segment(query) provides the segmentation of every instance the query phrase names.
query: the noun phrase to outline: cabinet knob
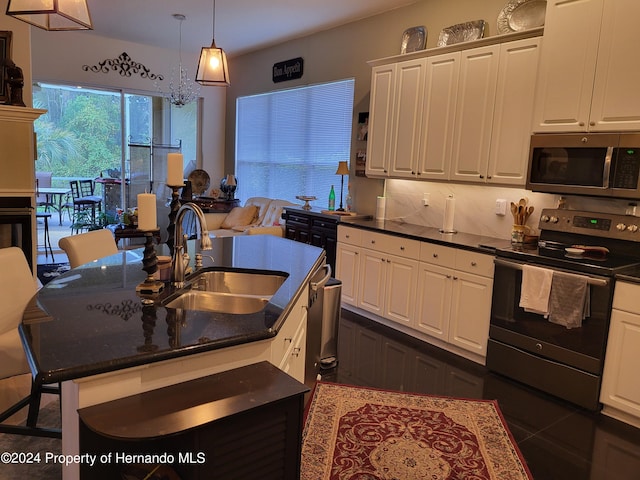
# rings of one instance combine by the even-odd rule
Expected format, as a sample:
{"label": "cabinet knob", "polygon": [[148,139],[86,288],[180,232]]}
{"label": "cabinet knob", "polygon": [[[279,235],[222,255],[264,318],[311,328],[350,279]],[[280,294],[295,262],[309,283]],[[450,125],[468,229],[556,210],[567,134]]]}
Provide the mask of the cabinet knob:
{"label": "cabinet knob", "polygon": [[451,276],[450,274],[446,274],[445,276],[448,280],[449,278],[450,280]]}
{"label": "cabinet knob", "polygon": [[477,264],[474,260],[473,262],[472,260],[471,265],[473,267],[477,266]]}
{"label": "cabinet knob", "polygon": [[487,179],[491,179],[492,177],[493,176],[489,175],[488,174]]}
{"label": "cabinet knob", "polygon": [[375,240],[371,240],[371,244],[375,244]]}
{"label": "cabinet knob", "polygon": [[458,277],[457,276],[453,276],[453,280],[458,280]]}
{"label": "cabinet knob", "polygon": [[400,250],[403,251],[405,250],[405,247],[404,246],[400,246]]}
{"label": "cabinet knob", "polygon": [[590,124],[590,126],[595,126],[596,125],[595,121],[591,121]]}
{"label": "cabinet knob", "polygon": [[579,122],[579,126],[584,126],[585,125],[584,122]]}
{"label": "cabinet knob", "polygon": [[438,254],[436,253],[434,253],[432,254],[433,258],[438,258]]}
{"label": "cabinet knob", "polygon": [[349,236],[348,234],[344,236],[348,239],[350,238],[350,235]]}
{"label": "cabinet knob", "polygon": [[390,263],[392,262],[388,259],[387,258],[386,263]]}
{"label": "cabinet knob", "polygon": [[484,177],[481,173],[479,176],[480,179],[483,179]]}

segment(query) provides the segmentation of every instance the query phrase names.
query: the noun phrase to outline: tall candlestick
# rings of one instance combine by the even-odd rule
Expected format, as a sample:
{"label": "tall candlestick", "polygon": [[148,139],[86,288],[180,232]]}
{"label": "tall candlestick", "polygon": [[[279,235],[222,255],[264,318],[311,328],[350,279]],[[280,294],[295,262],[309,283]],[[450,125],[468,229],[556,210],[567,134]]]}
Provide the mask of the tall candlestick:
{"label": "tall candlestick", "polygon": [[184,183],[183,167],[184,169],[183,160],[183,155],[179,153],[169,153],[167,156],[167,185],[172,186],[182,186]]}
{"label": "tall candlestick", "polygon": [[138,229],[144,231],[156,230],[158,228],[157,223],[156,200],[156,195],[147,193],[137,194],[138,212]]}

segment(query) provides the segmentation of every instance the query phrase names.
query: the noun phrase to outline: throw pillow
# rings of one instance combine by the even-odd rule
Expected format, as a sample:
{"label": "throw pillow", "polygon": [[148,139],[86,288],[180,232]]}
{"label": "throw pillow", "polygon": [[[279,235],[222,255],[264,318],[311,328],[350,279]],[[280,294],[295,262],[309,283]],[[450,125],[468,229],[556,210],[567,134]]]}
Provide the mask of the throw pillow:
{"label": "throw pillow", "polygon": [[258,212],[258,208],[252,205],[252,206],[241,207],[237,207],[233,208],[231,212],[227,216],[223,222],[220,228],[229,229],[239,226],[246,225],[250,225],[254,221],[256,217]]}

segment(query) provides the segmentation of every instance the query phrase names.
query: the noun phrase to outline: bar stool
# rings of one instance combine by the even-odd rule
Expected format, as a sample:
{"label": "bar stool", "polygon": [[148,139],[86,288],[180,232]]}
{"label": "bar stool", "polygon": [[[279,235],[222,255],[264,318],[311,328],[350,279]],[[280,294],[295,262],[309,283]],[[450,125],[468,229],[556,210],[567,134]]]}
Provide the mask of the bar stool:
{"label": "bar stool", "polygon": [[37,212],[36,215],[36,219],[42,219],[44,226],[44,243],[45,257],[48,259],[49,252],[52,257],[52,261],[55,261],[54,255],[52,249],[50,240],[49,227],[49,219],[53,214],[44,212]]}

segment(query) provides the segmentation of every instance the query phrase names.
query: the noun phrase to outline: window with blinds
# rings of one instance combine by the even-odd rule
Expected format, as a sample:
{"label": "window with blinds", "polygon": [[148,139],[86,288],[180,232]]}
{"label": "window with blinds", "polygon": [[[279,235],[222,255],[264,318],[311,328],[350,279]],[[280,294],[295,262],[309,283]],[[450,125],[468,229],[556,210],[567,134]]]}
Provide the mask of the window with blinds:
{"label": "window with blinds", "polygon": [[236,176],[238,180],[237,197],[243,202],[250,197],[259,196],[282,199],[297,203],[296,195],[317,196],[316,207],[327,208],[329,191],[334,184],[336,193],[336,207],[339,203],[340,187],[340,176],[336,174],[339,161],[349,161],[353,118],[354,78],[339,81],[237,98],[236,151]]}

